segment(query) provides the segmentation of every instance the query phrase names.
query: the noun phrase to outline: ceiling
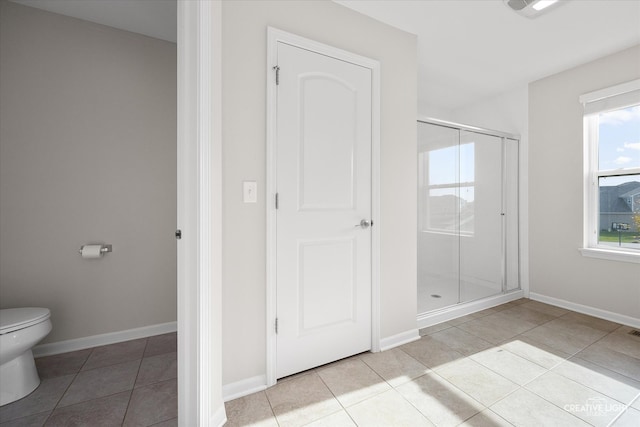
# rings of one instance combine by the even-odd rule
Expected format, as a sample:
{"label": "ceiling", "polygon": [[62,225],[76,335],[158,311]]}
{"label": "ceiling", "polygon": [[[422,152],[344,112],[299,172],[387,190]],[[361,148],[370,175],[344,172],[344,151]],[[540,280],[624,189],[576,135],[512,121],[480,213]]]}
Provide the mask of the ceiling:
{"label": "ceiling", "polygon": [[105,25],[120,29],[176,43],[177,30],[176,0],[11,0],[13,2]]}
{"label": "ceiling", "polygon": [[503,0],[431,0],[413,1],[365,0],[348,1],[336,0],[341,4],[418,36],[419,109],[422,114],[434,109],[453,110],[525,85],[536,80],[640,43],[640,0],[581,0],[561,1],[558,7],[534,19],[523,17],[515,13],[505,5]]}
{"label": "ceiling", "polygon": [[[525,18],[511,11],[502,0],[334,0],[345,6],[418,36],[419,95],[419,111],[424,114],[435,109],[439,111],[456,109],[525,85],[538,79],[640,43],[640,0],[562,0],[560,6],[534,19]],[[176,38],[176,0],[12,0],[19,3],[174,42]]]}

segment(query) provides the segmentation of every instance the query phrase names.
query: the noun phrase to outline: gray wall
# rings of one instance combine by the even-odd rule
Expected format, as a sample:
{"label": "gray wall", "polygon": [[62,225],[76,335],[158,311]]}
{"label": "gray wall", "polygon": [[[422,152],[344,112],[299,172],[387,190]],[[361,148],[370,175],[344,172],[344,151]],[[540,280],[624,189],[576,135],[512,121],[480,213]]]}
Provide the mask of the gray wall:
{"label": "gray wall", "polygon": [[640,319],[640,264],[583,257],[579,251],[583,244],[583,108],[577,99],[583,94],[640,78],[640,45],[529,84],[529,203],[530,239],[530,292],[560,299]]}
{"label": "gray wall", "polygon": [[[416,329],[416,160],[417,72],[416,38],[330,1],[223,1],[223,185],[223,385],[265,374],[266,300],[266,206],[265,201],[266,77],[267,26],[271,26],[374,59],[381,61],[381,217],[376,226],[381,226],[381,334],[383,338]],[[256,180],[258,184],[258,204],[242,204],[242,180]]]}
{"label": "gray wall", "polygon": [[[53,330],[44,342],[54,342],[167,322],[176,321],[176,245],[173,236],[176,220],[176,45],[171,43],[11,3],[0,1],[0,307],[41,306],[52,309]],[[77,252],[81,245],[91,242],[113,243],[114,252],[99,260],[83,260]]]}

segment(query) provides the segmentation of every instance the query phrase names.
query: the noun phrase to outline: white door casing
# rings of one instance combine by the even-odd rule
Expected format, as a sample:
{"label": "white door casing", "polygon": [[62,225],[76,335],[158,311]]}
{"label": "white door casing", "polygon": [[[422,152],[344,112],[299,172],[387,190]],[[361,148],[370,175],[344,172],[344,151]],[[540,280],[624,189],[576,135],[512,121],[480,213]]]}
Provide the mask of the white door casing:
{"label": "white door casing", "polygon": [[177,263],[178,383],[178,409],[180,426],[221,426],[227,421],[222,397],[220,341],[221,337],[220,321],[221,315],[221,192],[222,183],[221,166],[221,5],[220,1],[200,2],[177,0],[177,45],[178,59],[177,98],[177,228],[182,230],[182,239],[178,240]]}
{"label": "white door casing", "polygon": [[[273,196],[274,204],[268,207],[267,362],[267,381],[270,386],[278,378],[361,352],[379,349],[378,240],[378,167],[379,147],[378,98],[379,66],[376,62],[269,28],[270,68],[278,67],[279,85],[269,81],[269,126],[267,195]],[[374,228],[360,226],[361,221],[375,220]],[[275,192],[278,192],[278,210],[275,205]],[[278,331],[276,335],[274,322],[277,315]]]}

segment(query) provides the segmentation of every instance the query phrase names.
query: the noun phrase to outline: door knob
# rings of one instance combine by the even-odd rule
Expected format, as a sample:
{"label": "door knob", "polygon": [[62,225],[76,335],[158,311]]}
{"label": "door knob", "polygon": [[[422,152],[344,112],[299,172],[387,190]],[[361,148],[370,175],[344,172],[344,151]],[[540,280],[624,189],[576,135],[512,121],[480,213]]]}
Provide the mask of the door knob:
{"label": "door knob", "polygon": [[358,226],[364,229],[368,228],[373,225],[373,222],[371,220],[363,219],[362,219],[358,225],[355,226],[358,227]]}

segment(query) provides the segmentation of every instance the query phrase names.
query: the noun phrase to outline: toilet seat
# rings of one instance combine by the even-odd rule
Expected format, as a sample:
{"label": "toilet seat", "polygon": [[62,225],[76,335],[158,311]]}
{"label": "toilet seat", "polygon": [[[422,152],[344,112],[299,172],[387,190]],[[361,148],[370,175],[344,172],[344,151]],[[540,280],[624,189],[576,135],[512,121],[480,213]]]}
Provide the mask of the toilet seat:
{"label": "toilet seat", "polygon": [[30,307],[24,308],[4,309],[0,310],[0,335],[2,335],[26,328],[45,321],[50,318],[50,310],[46,308]]}

